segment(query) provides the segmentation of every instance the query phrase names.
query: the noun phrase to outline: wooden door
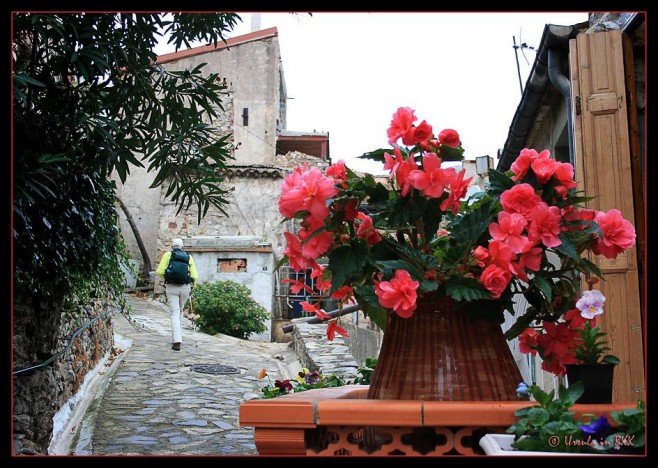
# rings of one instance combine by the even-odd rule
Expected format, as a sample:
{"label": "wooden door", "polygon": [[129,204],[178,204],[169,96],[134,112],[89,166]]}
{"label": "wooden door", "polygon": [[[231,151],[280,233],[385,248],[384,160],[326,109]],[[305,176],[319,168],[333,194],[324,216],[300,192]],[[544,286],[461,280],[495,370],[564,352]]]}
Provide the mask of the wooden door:
{"label": "wooden door", "polygon": [[[574,138],[576,174],[580,189],[597,198],[587,204],[589,208],[604,211],[614,208],[619,209],[625,218],[635,225],[630,151],[622,38],[622,33],[618,30],[587,34],[583,33],[570,41],[570,65],[572,88],[572,110],[574,117]],[[604,280],[596,286],[606,297],[605,312],[597,321],[608,334],[611,352],[622,360],[615,370],[613,396],[613,402],[634,402],[645,397],[645,386],[642,316],[636,249],[632,249],[612,260],[601,257],[592,258],[602,272]]]}

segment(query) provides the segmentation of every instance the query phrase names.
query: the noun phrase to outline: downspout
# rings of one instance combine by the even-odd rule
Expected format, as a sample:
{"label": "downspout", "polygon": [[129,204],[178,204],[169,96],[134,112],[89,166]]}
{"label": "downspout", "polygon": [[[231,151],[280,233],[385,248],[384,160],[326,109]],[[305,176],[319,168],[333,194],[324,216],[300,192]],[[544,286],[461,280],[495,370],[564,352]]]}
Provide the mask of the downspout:
{"label": "downspout", "polygon": [[[561,72],[560,66],[563,58],[567,54],[569,40],[577,35],[578,27],[571,26],[546,25],[543,33],[538,52],[521,99],[511,123],[507,139],[499,155],[497,170],[502,171],[507,171],[525,145],[542,102],[546,94],[549,82],[564,95],[568,98],[567,116],[570,136],[573,131],[571,108],[570,85],[569,81]],[[572,137],[569,142],[570,160],[574,158]],[[552,70],[549,77],[549,55],[553,55],[551,60]]]}
{"label": "downspout", "polygon": [[557,90],[565,97],[566,105],[567,125],[569,149],[569,161],[575,169],[575,160],[573,136],[573,117],[571,109],[571,87],[570,80],[561,72],[562,58],[561,49],[551,47],[548,51],[548,72],[550,81]]}

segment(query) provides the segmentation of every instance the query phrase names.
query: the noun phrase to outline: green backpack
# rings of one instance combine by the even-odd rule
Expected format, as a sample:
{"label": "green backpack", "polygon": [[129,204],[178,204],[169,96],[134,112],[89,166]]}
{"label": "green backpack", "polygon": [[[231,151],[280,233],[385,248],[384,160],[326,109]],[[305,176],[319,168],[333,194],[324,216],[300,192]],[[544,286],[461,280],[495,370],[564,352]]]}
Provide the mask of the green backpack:
{"label": "green backpack", "polygon": [[181,284],[189,284],[192,280],[189,274],[189,261],[190,257],[188,253],[179,249],[173,249],[171,252],[171,257],[164,275],[166,283]]}

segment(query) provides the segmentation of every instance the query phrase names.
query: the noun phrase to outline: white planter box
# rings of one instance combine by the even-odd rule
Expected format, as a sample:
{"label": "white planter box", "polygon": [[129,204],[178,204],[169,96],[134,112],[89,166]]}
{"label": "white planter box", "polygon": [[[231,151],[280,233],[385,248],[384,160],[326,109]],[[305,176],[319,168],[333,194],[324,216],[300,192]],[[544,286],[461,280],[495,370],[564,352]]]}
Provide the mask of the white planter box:
{"label": "white planter box", "polygon": [[484,451],[486,455],[501,456],[560,456],[599,456],[608,454],[578,453],[554,452],[534,451],[526,451],[514,449],[511,445],[514,440],[514,434],[487,434],[480,439],[479,444]]}

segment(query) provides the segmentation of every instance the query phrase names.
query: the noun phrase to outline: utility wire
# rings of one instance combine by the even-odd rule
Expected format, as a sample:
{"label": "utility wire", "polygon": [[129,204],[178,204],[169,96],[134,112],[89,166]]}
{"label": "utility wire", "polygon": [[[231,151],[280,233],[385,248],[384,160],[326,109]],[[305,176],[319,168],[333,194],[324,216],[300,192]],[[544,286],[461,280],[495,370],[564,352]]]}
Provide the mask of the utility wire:
{"label": "utility wire", "polygon": [[111,313],[120,309],[117,307],[112,307],[88,322],[76,331],[73,334],[69,340],[68,344],[60,351],[43,362],[29,367],[14,371],[11,375],[21,375],[31,371],[46,367],[47,366],[66,352],[72,346],[74,339],[82,333],[86,329],[99,320],[104,318]]}

